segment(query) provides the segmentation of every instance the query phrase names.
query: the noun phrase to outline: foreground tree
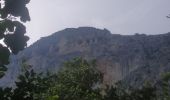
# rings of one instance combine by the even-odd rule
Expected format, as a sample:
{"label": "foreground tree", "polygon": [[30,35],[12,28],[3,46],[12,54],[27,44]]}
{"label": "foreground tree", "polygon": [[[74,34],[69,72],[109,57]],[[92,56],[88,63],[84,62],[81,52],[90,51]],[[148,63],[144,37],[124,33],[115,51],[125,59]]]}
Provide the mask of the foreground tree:
{"label": "foreground tree", "polygon": [[119,83],[115,86],[112,86],[109,90],[107,87],[105,98],[104,100],[158,100],[156,94],[156,87],[150,85],[146,85],[139,89],[140,88],[126,87],[125,87],[121,84],[123,83]]}
{"label": "foreground tree", "polygon": [[56,96],[52,96],[47,92],[51,89],[49,88],[54,86],[52,86],[56,81],[56,75],[52,75],[48,74],[46,75],[42,75],[42,73],[36,73],[31,69],[30,65],[24,64],[23,63],[22,69],[23,67],[22,72],[18,77],[17,81],[15,82],[16,84],[16,88],[0,88],[0,100],[56,100]]}
{"label": "foreground tree", "polygon": [[161,86],[162,90],[161,88],[162,92],[161,96],[163,100],[170,100],[170,91],[169,93],[170,89],[170,72],[169,72],[162,74],[162,79]]}
{"label": "foreground tree", "polygon": [[102,77],[101,73],[97,70],[95,64],[91,62],[89,62],[80,58],[77,58],[73,60],[65,63],[61,70],[56,74],[51,75],[47,73],[47,75],[37,74],[33,71],[29,65],[23,63],[22,66],[23,69],[21,74],[18,78],[18,80],[16,83],[16,87],[13,91],[11,88],[1,89],[0,90],[1,100],[102,100],[102,96],[100,93],[99,86],[102,81]]}
{"label": "foreground tree", "polygon": [[[27,43],[26,43],[29,39],[29,37],[25,36],[26,31],[26,27],[23,24],[23,22],[30,21],[30,18],[28,10],[26,6],[26,4],[28,4],[30,0],[1,0],[0,5],[0,40],[2,40],[5,42],[2,44],[0,42],[0,76],[1,78],[4,74],[4,71],[6,71],[6,69],[5,65],[9,64],[9,59],[10,53],[17,54],[19,51],[24,49],[25,46],[26,48]],[[4,44],[6,44],[6,46],[2,45]],[[10,51],[11,49],[11,53]]]}
{"label": "foreground tree", "polygon": [[102,98],[102,97],[99,90],[98,86],[101,84],[102,80],[102,76],[100,72],[96,69],[95,63],[86,61],[81,58],[77,58],[73,60],[66,63],[65,62],[65,66],[58,72],[57,76],[57,80],[50,94],[57,95],[58,95],[59,99],[60,100],[101,100]]}
{"label": "foreground tree", "polygon": [[12,88],[10,88],[0,89],[0,100],[169,100],[169,86],[167,86],[170,74],[166,74],[163,78],[163,83],[165,83],[159,87],[162,87],[164,91],[161,91],[163,95],[156,95],[157,91],[155,87],[148,84],[144,85],[143,88],[138,89],[130,87],[129,88],[125,87],[124,86],[121,82],[117,83],[116,86],[109,87],[104,91],[106,91],[105,95],[101,94],[102,88],[100,88],[100,84],[102,83],[102,79],[103,79],[102,75],[96,68],[95,63],[86,61],[81,58],[76,58],[76,59],[66,62],[62,68],[61,68],[57,74],[38,74],[33,71],[30,66],[26,64],[22,64],[23,68],[21,75],[18,77],[18,81],[16,83],[16,88],[12,90]]}

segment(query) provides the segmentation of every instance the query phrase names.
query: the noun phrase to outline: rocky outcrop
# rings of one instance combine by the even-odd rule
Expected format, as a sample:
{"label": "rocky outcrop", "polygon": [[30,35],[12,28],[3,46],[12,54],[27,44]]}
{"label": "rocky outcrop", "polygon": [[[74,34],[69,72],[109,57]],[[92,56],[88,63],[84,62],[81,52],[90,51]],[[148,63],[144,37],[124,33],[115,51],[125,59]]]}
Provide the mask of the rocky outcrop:
{"label": "rocky outcrop", "polygon": [[124,35],[112,34],[106,29],[99,29],[88,27],[81,27],[79,28],[70,28],[57,32],[50,36],[42,38],[29,47],[27,48],[16,56],[11,56],[11,64],[8,66],[9,68],[5,77],[0,80],[0,85],[2,86],[13,85],[13,83],[19,73],[21,69],[20,65],[21,65],[22,60],[26,60],[29,64],[33,65],[33,67],[37,72],[41,72],[50,71],[55,72],[61,67],[64,62],[76,57],[82,57],[89,60],[96,59],[99,70],[104,74],[104,84],[112,84],[119,80],[124,79],[126,84],[137,84],[142,83],[146,80],[158,79],[160,73],[170,70],[170,33],[159,35],[148,35],[142,34],[128,35]]}

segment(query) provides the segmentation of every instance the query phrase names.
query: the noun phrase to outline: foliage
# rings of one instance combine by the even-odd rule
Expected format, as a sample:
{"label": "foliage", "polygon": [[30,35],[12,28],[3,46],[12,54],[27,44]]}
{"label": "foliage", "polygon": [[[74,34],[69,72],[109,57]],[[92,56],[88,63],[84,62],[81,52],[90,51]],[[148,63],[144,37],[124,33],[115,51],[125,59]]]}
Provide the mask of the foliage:
{"label": "foliage", "polygon": [[[8,59],[9,61],[10,49],[13,54],[17,54],[19,51],[24,49],[24,47],[28,44],[26,43],[29,39],[30,38],[24,35],[26,32],[26,28],[23,24],[23,22],[30,21],[30,18],[28,10],[26,6],[26,4],[28,4],[30,0],[1,0],[0,7],[0,40],[4,40],[4,44],[6,44],[6,46],[2,46],[4,45],[0,44],[0,76],[1,78],[4,74],[4,71],[6,71],[5,65],[9,64],[9,63]],[[21,20],[18,20],[19,19]]]}
{"label": "foliage", "polygon": [[143,87],[139,89],[131,88],[133,87],[126,88],[122,87],[122,84],[120,83],[114,87],[112,86],[109,90],[107,87],[106,93],[105,100],[155,100],[156,98],[156,88],[150,85],[143,86]]}
{"label": "foliage", "polygon": [[44,77],[42,73],[38,73],[40,74],[34,72],[32,68],[32,66],[28,65],[23,62],[22,67],[22,73],[18,78],[19,81],[16,82],[16,87],[13,92],[13,95],[11,97],[12,100],[21,100],[19,99],[26,100],[47,100],[47,97],[50,100],[54,100],[52,99],[57,97],[49,97],[49,94],[48,96],[47,92],[56,80],[54,79],[56,79],[56,75],[50,75],[49,73],[45,76]]}
{"label": "foliage", "polygon": [[162,74],[162,93],[163,91],[162,96],[163,100],[170,100],[170,94],[169,90],[170,92],[170,87],[169,83],[170,79],[170,72],[169,72]]}
{"label": "foliage", "polygon": [[81,59],[83,58],[77,58],[72,61],[65,63],[65,66],[58,72],[57,77],[57,81],[55,84],[54,88],[52,88],[53,90],[52,94],[56,95],[56,93],[59,97],[59,100],[100,100],[101,96],[99,92],[98,84],[99,85],[100,85],[102,81],[102,76],[100,72],[98,71],[97,70],[95,64],[92,62],[86,62],[88,61]]}
{"label": "foliage", "polygon": [[32,70],[30,69],[33,68],[23,62],[22,66],[23,69],[21,74],[18,78],[18,80],[16,83],[16,88],[12,91],[6,92],[5,93],[6,89],[0,91],[4,98],[0,99],[2,100],[6,100],[5,95],[10,94],[12,94],[7,96],[12,100],[81,100],[99,100],[102,98],[99,92],[100,92],[97,86],[98,85],[102,82],[102,76],[95,68],[95,64],[91,62],[92,63],[87,62],[87,61],[80,58],[77,58],[72,61],[65,63],[65,65],[57,74],[51,75],[48,72],[46,76],[44,76],[41,74],[37,74]]}
{"label": "foliage", "polygon": [[0,88],[0,100],[10,100],[12,95],[12,88],[6,88],[4,89]]}
{"label": "foliage", "polygon": [[58,95],[53,96],[49,96],[46,92],[51,89],[49,88],[53,85],[50,83],[53,83],[57,80],[53,80],[57,78],[55,77],[57,76],[53,75],[42,76],[41,72],[40,74],[35,73],[32,69],[27,69],[31,67],[27,67],[30,65],[26,65],[24,64],[25,68],[26,67],[18,78],[18,81],[16,81],[16,88],[12,89],[13,88],[6,88],[4,89],[0,88],[0,100],[56,100],[57,96]]}
{"label": "foliage", "polygon": [[12,89],[13,88],[6,88],[4,89],[0,88],[0,100],[169,100],[169,90],[169,86],[167,83],[169,80],[170,74],[168,73],[164,74],[163,77],[163,83],[166,83],[166,85],[164,84],[160,86],[166,91],[161,91],[163,92],[163,96],[157,95],[157,88],[153,85],[147,84],[140,88],[124,87],[126,86],[122,84],[124,83],[119,82],[114,86],[105,86],[107,87],[105,90],[105,95],[102,94],[103,88],[100,87],[102,83],[102,74],[97,70],[94,62],[93,61],[89,62],[81,58],[77,58],[73,60],[65,63],[63,67],[56,73],[58,74],[52,74],[48,73],[45,75],[41,73],[39,74],[35,73],[32,69],[32,67],[24,63],[22,64],[23,68],[21,75],[18,77],[18,81],[16,83],[16,88]]}
{"label": "foliage", "polygon": [[139,89],[133,90],[130,94],[131,100],[152,100],[156,99],[156,88],[154,87],[149,86],[145,86],[141,89]]}

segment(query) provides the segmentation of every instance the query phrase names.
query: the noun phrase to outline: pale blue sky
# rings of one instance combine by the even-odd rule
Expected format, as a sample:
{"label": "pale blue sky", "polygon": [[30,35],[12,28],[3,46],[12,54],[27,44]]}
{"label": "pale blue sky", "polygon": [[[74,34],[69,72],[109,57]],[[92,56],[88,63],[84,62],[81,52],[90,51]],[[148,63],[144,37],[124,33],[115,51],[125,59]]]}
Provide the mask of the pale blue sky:
{"label": "pale blue sky", "polygon": [[112,33],[121,34],[131,34],[138,33],[155,34],[159,34],[163,33],[170,32],[170,19],[165,18],[170,12],[170,0],[31,0],[30,4],[28,4],[29,12],[30,10],[31,22],[26,22],[27,29],[27,33],[30,37],[29,45],[30,44],[34,42],[41,37],[47,36],[62,29],[67,28],[83,26],[90,26],[100,28],[105,28],[109,29]]}

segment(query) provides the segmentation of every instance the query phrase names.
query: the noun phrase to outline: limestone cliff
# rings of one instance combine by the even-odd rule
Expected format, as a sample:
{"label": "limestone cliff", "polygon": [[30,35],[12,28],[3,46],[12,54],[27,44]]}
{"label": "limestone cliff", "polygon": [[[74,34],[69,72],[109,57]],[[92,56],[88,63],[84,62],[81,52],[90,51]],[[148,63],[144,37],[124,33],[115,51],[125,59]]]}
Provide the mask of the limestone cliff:
{"label": "limestone cliff", "polygon": [[148,35],[142,34],[128,35],[124,35],[112,34],[106,29],[99,29],[88,27],[81,27],[79,28],[69,28],[55,33],[50,36],[42,38],[29,47],[27,48],[16,56],[11,56],[11,63],[7,72],[6,76],[0,80],[0,85],[3,86],[9,85],[13,85],[13,82],[20,71],[21,67],[19,67],[23,59],[27,61],[27,63],[31,64],[36,71],[43,72],[48,70],[54,72],[55,72],[61,67],[64,62],[76,57],[82,57],[89,60],[92,59],[96,59],[99,70],[104,74],[104,83],[111,84],[117,81],[122,79],[126,80],[127,84],[132,84],[141,83],[145,80],[151,80],[154,78],[158,78],[160,73],[170,70],[170,33],[159,35]]}

